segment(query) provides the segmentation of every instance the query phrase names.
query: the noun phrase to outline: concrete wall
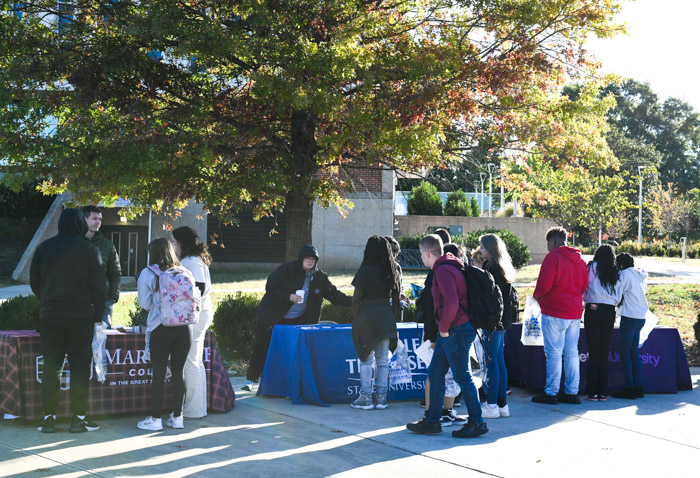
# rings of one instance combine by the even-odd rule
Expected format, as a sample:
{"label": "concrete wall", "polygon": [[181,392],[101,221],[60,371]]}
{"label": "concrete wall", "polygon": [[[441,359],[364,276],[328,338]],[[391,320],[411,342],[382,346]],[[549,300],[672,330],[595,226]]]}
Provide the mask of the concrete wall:
{"label": "concrete wall", "polygon": [[326,209],[314,204],[312,235],[314,245],[318,248],[320,257],[319,266],[323,269],[357,269],[361,263],[367,239],[372,235],[391,235],[393,226],[393,205],[394,173],[390,170],[383,170],[382,175],[382,181],[381,192],[373,192],[355,193],[347,196],[356,206],[348,212],[347,217],[343,218],[334,206]]}
{"label": "concrete wall", "polygon": [[470,232],[480,230],[488,227],[508,230],[521,239],[530,251],[531,257],[530,263],[541,263],[547,252],[545,234],[548,228],[558,226],[555,222],[548,219],[536,219],[520,217],[508,217],[504,218],[443,216],[396,216],[397,224],[394,230],[394,236],[399,237],[405,235],[411,235],[427,233],[430,227],[443,227],[447,229],[451,226],[462,226],[465,235]]}

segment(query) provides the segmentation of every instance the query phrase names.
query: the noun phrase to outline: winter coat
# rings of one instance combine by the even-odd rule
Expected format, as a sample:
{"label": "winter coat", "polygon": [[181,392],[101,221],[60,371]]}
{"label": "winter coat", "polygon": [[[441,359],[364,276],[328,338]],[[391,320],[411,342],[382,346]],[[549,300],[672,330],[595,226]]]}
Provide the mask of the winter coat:
{"label": "winter coat", "polygon": [[88,229],[84,216],[80,210],[70,208],[63,211],[59,219],[59,233],[43,242],[35,249],[30,268],[30,287],[40,301],[40,319],[61,318],[86,319],[101,323],[104,310],[106,278],[99,249],[86,240],[84,236]]}
{"label": "winter coat", "polygon": [[94,235],[89,241],[99,249],[102,259],[102,263],[106,273],[106,295],[107,299],[115,303],[118,301],[120,293],[121,269],[119,258],[114,244],[98,231]]}
{"label": "winter coat", "polygon": [[485,261],[483,269],[492,275],[496,284],[501,292],[501,295],[503,299],[504,308],[501,322],[497,328],[497,330],[506,330],[510,328],[512,324],[512,314],[508,312],[510,293],[513,285],[506,280],[502,270],[498,265],[489,261]]}
{"label": "winter coat", "polygon": [[581,250],[564,245],[557,247],[547,254],[542,264],[533,295],[539,302],[543,314],[562,319],[568,319],[573,320],[581,318],[583,310],[582,298],[586,291],[588,283],[588,273],[586,265],[581,256]]}
{"label": "winter coat", "polygon": [[[262,324],[270,326],[281,323],[285,314],[289,311],[293,304],[290,300],[290,295],[303,288],[306,274],[303,269],[303,261],[304,257],[312,256],[318,258],[316,248],[310,245],[301,246],[297,260],[286,262],[273,271],[266,282],[266,292],[259,305],[256,314],[257,318]],[[310,283],[308,295],[305,299],[307,306],[304,314],[307,319],[307,323],[316,323],[320,319],[321,307],[324,298],[337,305],[351,307],[351,298],[339,291],[330,281],[327,274],[323,271],[315,267],[313,271],[313,277]]]}

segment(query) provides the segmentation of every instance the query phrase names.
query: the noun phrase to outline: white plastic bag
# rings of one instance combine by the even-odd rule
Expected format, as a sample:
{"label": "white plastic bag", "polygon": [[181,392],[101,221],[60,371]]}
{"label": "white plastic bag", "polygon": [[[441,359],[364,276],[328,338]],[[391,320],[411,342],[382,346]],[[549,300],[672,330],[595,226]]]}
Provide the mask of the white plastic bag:
{"label": "white plastic bag", "polygon": [[[416,356],[428,366],[430,365],[434,352],[431,341],[425,340],[415,351]],[[456,397],[460,392],[460,386],[455,381],[451,369],[449,369],[445,377],[445,395],[448,397]]]}
{"label": "white plastic bag", "polygon": [[640,332],[639,343],[638,348],[641,348],[654,328],[658,323],[658,319],[649,309],[645,316],[645,323]]}
{"label": "white plastic bag", "polygon": [[407,384],[412,382],[412,376],[409,363],[407,350],[402,340],[398,340],[397,347],[393,354],[390,353],[389,363],[390,379],[390,384]]}
{"label": "white plastic bag", "polygon": [[107,325],[103,322],[95,323],[94,328],[94,333],[92,345],[93,362],[94,364],[96,376],[99,383],[104,383],[106,379],[106,370],[107,366],[106,353],[106,344],[107,336],[106,331]]}
{"label": "white plastic bag", "polygon": [[542,329],[542,313],[538,302],[535,298],[531,296],[527,298],[523,317],[523,321],[521,337],[521,342],[526,346],[544,346],[544,343]]}

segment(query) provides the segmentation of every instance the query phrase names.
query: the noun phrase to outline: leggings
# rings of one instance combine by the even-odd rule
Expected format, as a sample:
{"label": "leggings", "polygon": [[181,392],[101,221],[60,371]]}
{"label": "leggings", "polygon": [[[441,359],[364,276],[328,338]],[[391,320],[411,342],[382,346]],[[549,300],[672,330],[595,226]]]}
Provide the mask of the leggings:
{"label": "leggings", "polygon": [[176,417],[181,415],[185,391],[183,370],[190,347],[190,332],[187,326],[168,327],[160,325],[150,334],[150,352],[153,371],[153,379],[151,389],[152,415],[154,419],[161,418],[164,400],[164,384],[166,373],[168,357],[170,357],[170,365],[174,390],[174,406],[173,413]]}

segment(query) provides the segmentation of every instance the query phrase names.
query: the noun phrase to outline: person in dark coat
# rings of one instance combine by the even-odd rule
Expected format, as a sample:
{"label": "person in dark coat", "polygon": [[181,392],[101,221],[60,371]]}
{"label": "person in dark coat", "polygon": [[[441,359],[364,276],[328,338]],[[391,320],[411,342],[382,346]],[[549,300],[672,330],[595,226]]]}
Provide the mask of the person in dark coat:
{"label": "person in dark coat", "polygon": [[70,365],[70,393],[72,416],[70,431],[74,433],[97,430],[99,426],[86,418],[94,324],[101,324],[104,310],[106,277],[99,249],[84,238],[88,228],[83,214],[80,210],[71,208],[63,211],[59,219],[57,235],[41,243],[34,252],[30,270],[30,284],[33,292],[40,299],[40,319],[41,351],[43,356],[42,397],[44,418],[39,430],[45,433],[54,433],[58,405],[59,383],[63,368],[64,357],[67,352]]}
{"label": "person in dark coat", "polygon": [[[361,362],[360,367],[361,390],[358,398],[351,403],[352,408],[367,409],[387,409],[387,395],[389,383],[388,355],[391,341],[396,345],[398,334],[396,325],[400,312],[400,276],[389,241],[381,236],[375,235],[369,238],[365,248],[363,261],[352,283],[355,288],[352,304],[353,316],[352,338],[356,351]],[[374,361],[377,368],[374,387],[372,381],[372,370]]]}
{"label": "person in dark coat", "polygon": [[[320,318],[322,302],[324,298],[337,305],[350,307],[352,300],[333,285],[325,272],[317,268],[319,256],[316,248],[312,245],[305,245],[300,248],[297,260],[286,262],[273,271],[267,280],[266,291],[256,312],[257,320],[256,337],[247,372],[247,382],[241,389],[250,391],[262,373],[271,339],[273,326],[278,324],[293,325],[316,324]],[[303,296],[296,293],[303,290]]]}

